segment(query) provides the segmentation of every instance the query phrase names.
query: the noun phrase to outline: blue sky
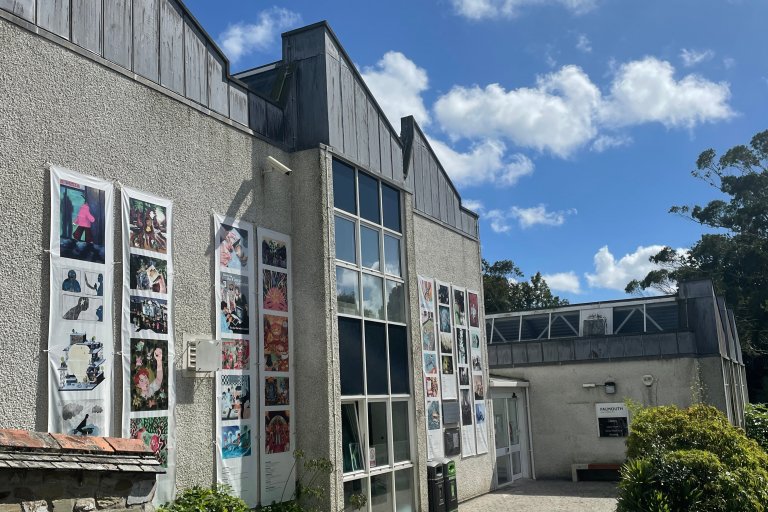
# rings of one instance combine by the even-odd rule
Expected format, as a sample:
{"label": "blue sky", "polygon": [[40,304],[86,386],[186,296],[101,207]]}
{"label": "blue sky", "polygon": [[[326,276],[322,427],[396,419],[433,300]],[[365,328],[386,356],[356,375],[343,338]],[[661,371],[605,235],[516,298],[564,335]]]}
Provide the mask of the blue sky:
{"label": "blue sky", "polygon": [[190,0],[185,3],[231,59],[234,72],[280,59],[280,32],[325,19],[330,24],[396,128],[402,115],[415,115],[468,205],[480,213],[483,256],[488,260],[511,259],[528,275],[541,270],[556,293],[574,302],[622,298],[625,283],[651,270],[647,259],[660,245],[687,248],[702,234],[702,227],[666,212],[671,205],[701,203],[718,196],[715,190],[690,176],[698,154],[711,146],[720,152],[768,128],[768,30],[768,3],[755,0],[648,0],[640,3],[618,0],[434,0],[371,2],[323,1]]}

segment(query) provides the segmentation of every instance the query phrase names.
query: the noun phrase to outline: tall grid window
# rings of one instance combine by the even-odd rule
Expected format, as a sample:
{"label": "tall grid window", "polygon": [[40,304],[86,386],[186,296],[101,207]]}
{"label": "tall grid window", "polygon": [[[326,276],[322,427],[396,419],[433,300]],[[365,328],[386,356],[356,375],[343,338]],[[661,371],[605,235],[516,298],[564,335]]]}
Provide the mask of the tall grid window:
{"label": "tall grid window", "polygon": [[405,267],[403,259],[401,197],[399,190],[338,160],[333,160],[333,176],[337,298],[337,314],[339,338],[344,498],[345,510],[356,510],[351,500],[353,495],[362,493],[367,499],[366,509],[370,511],[405,512],[414,511],[413,430],[414,426],[406,310]]}

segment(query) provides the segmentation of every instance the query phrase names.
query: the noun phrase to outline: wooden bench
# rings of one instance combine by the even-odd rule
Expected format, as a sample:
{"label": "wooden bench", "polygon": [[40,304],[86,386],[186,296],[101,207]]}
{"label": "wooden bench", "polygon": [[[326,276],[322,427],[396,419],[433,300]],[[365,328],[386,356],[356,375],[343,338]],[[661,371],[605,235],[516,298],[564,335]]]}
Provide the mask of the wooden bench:
{"label": "wooden bench", "polygon": [[571,465],[572,473],[572,482],[579,482],[579,471],[614,471],[618,473],[623,465],[615,463],[576,463]]}

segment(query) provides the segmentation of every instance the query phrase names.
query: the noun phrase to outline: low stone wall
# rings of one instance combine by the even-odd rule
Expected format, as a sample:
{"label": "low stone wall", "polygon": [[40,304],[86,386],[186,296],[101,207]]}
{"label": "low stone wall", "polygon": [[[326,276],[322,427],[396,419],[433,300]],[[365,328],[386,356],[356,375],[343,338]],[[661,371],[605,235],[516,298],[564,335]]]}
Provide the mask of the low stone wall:
{"label": "low stone wall", "polygon": [[152,501],[155,491],[157,474],[164,473],[158,461],[140,440],[86,437],[36,433],[17,430],[0,430],[0,512],[95,512],[99,510],[154,512]]}

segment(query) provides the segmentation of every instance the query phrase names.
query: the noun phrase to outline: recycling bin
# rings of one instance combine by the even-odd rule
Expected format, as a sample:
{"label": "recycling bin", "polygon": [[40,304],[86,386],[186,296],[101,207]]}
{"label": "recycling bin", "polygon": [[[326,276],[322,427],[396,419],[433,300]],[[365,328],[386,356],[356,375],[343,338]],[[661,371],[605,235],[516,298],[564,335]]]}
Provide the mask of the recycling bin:
{"label": "recycling bin", "polygon": [[454,460],[450,459],[446,459],[443,464],[443,475],[445,499],[445,512],[458,512],[458,497],[456,477],[456,468]]}
{"label": "recycling bin", "polygon": [[446,508],[444,485],[444,478],[443,474],[444,468],[442,461],[430,461],[427,466],[428,504],[429,512],[445,512]]}

